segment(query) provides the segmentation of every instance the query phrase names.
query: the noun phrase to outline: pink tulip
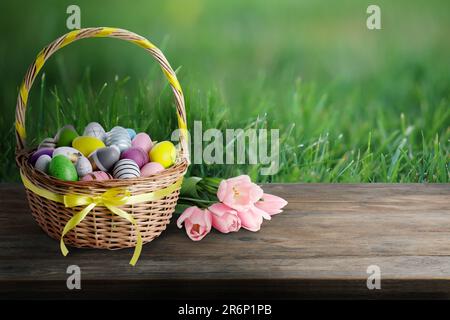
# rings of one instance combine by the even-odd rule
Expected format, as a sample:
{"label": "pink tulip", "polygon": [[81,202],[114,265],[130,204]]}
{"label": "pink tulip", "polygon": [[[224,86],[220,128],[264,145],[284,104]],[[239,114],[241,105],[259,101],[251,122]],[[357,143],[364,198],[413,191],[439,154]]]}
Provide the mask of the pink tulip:
{"label": "pink tulip", "polygon": [[207,210],[202,210],[195,206],[193,206],[186,209],[180,216],[177,221],[177,227],[182,228],[183,221],[188,236],[194,241],[198,241],[204,238],[211,230],[212,222],[212,218],[211,213]]}
{"label": "pink tulip", "polygon": [[263,190],[256,184],[251,182],[250,177],[246,175],[242,175],[237,177],[221,181],[217,193],[218,199],[225,204],[238,212],[242,211],[246,211],[252,207],[254,207],[254,203],[256,203],[263,195]]}
{"label": "pink tulip", "polygon": [[288,202],[282,198],[279,197],[274,195],[264,193],[261,200],[257,202],[256,202],[255,206],[271,215],[277,214],[282,212],[282,208],[287,205]]}
{"label": "pink tulip", "polygon": [[219,231],[223,233],[235,232],[239,230],[241,226],[241,222],[238,216],[236,211],[224,204],[220,203],[215,203],[208,208],[212,215],[212,226]]}
{"label": "pink tulip", "polygon": [[260,230],[261,225],[263,221],[263,218],[270,220],[271,218],[269,214],[262,210],[254,206],[252,206],[252,207],[245,211],[239,212],[237,213],[239,218],[240,218],[242,227],[250,231],[256,232],[256,231]]}

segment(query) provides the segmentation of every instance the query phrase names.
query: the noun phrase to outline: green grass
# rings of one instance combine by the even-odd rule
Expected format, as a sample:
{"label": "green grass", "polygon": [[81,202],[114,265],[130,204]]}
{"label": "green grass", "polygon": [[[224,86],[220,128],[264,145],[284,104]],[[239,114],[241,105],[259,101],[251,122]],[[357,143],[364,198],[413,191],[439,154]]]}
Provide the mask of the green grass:
{"label": "green grass", "polygon": [[[190,127],[195,119],[203,122],[203,128],[272,128],[281,130],[280,171],[274,176],[260,176],[258,165],[192,165],[189,173],[194,175],[227,177],[246,172],[259,182],[449,182],[450,100],[450,47],[447,32],[450,26],[446,14],[450,4],[437,1],[424,2],[418,1],[380,1],[383,14],[383,30],[372,32],[365,28],[365,5],[358,1],[329,2],[325,1],[278,1],[276,5],[259,1],[195,1],[180,11],[173,9],[184,5],[179,1],[168,1],[164,4],[140,2],[132,8],[113,2],[104,17],[99,6],[80,1],[85,13],[84,25],[118,25],[148,36],[161,47],[177,72],[185,93]],[[80,132],[89,121],[98,121],[108,128],[118,124],[149,132],[154,140],[168,139],[177,123],[171,93],[156,64],[142,50],[115,40],[98,39],[83,41],[61,51],[45,65],[45,77],[37,80],[30,96],[27,127],[30,144],[36,144],[66,123],[74,124]],[[39,49],[65,31],[61,26],[55,27],[47,20],[38,22],[46,32],[35,35],[29,30],[39,25],[32,17],[25,17],[29,28],[18,27],[15,34],[4,34],[0,49],[0,71],[9,77],[2,77],[2,116],[0,120],[0,181],[18,181],[18,173],[14,163],[13,107],[21,77]],[[63,26],[64,20],[55,11],[63,13],[67,5],[44,0],[34,12],[46,12]],[[17,25],[12,1],[0,11],[5,13],[0,30],[10,30]],[[147,5],[147,10],[136,10]],[[129,16],[121,16],[128,10]]]}
{"label": "green grass", "polygon": [[[275,113],[268,97],[262,97],[256,110],[252,111],[256,116],[230,122],[229,111],[217,90],[203,94],[187,92],[188,119],[202,120],[204,130],[208,128],[280,128],[280,172],[273,176],[259,176],[260,165],[192,165],[190,171],[193,175],[227,177],[248,172],[257,181],[268,182],[448,182],[449,177],[448,162],[448,150],[449,130],[444,130],[442,125],[449,122],[450,110],[445,102],[416,114],[398,113],[384,109],[378,111],[374,102],[375,117],[366,117],[367,108],[363,113],[357,110],[367,94],[357,90],[351,93],[349,98],[338,94],[339,86],[321,90],[311,83],[305,84],[298,80],[285,102],[290,115]],[[98,120],[107,128],[122,124],[150,133],[154,140],[170,139],[171,128],[177,127],[173,103],[167,85],[139,82],[137,88],[131,88],[128,79],[116,79],[96,89],[91,86],[88,73],[70,96],[56,87],[46,88],[45,76],[40,79],[40,105],[29,113],[30,119],[40,119],[29,124],[30,145],[36,145],[45,137],[54,135],[57,129],[67,123],[74,124],[80,131],[89,121]],[[2,154],[2,163],[8,164],[7,159],[13,156],[13,145],[10,141],[12,131],[1,140],[9,152]],[[9,180],[17,180],[17,172],[10,166],[2,165],[2,176]]]}

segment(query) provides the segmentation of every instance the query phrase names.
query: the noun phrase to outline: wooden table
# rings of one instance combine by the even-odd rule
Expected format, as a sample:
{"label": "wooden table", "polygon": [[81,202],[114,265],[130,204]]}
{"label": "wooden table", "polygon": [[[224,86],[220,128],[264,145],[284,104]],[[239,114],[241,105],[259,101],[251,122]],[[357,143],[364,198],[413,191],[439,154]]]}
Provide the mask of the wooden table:
{"label": "wooden table", "polygon": [[[141,257],[135,268],[127,265],[133,250],[106,251],[72,248],[67,258],[61,255],[58,242],[45,235],[34,221],[29,211],[22,185],[0,183],[0,298],[225,298],[382,298],[420,297],[429,298],[450,298],[450,184],[423,185],[419,184],[396,185],[378,184],[342,185],[318,184],[264,185],[266,191],[286,198],[290,202],[285,211],[264,224],[261,230],[255,233],[244,230],[228,235],[213,232],[200,242],[192,242],[183,231],[176,228],[174,219],[168,228],[159,238],[144,246]],[[74,264],[81,268],[81,290],[68,290],[66,286],[67,267]],[[372,265],[378,266],[381,272],[381,289],[368,290],[366,282],[368,277],[367,268]]]}

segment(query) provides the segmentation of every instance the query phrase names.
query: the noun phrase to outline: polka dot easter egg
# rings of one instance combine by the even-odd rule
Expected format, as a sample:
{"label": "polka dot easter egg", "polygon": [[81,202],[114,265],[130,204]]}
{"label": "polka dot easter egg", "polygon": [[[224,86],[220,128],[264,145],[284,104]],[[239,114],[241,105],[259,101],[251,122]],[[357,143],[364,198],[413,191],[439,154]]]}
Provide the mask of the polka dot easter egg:
{"label": "polka dot easter egg", "polygon": [[126,179],[135,178],[140,176],[140,170],[138,165],[133,160],[127,159],[122,159],[117,162],[114,167],[113,171],[113,175],[115,179]]}
{"label": "polka dot easter egg", "polygon": [[107,133],[106,140],[106,145],[109,146],[115,145],[119,148],[121,152],[131,147],[131,140],[127,130],[126,129],[122,127],[116,126],[111,131]]}
{"label": "polka dot easter egg", "polygon": [[83,131],[83,136],[89,136],[94,137],[102,141],[105,141],[106,135],[106,133],[104,129],[99,123],[95,122],[90,122],[85,128],[84,133]]}

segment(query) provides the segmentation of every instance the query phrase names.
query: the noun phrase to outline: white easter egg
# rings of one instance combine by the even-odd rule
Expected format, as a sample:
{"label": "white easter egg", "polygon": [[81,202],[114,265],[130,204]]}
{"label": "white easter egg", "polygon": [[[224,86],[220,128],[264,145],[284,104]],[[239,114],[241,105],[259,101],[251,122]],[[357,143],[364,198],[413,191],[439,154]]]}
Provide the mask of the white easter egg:
{"label": "white easter egg", "polygon": [[92,166],[90,162],[86,157],[83,156],[79,158],[76,164],[76,168],[78,176],[81,177],[82,177],[92,172],[93,170]]}
{"label": "white easter egg", "polygon": [[38,158],[35,164],[35,169],[36,169],[47,174],[49,165],[52,159],[49,155],[44,154]]}
{"label": "white easter egg", "polygon": [[80,151],[74,148],[70,147],[59,147],[54,150],[52,156],[54,157],[58,155],[63,155],[68,158],[75,164],[82,155]]}
{"label": "white easter egg", "polygon": [[91,122],[86,126],[84,131],[83,136],[89,136],[97,138],[103,141],[104,141],[106,137],[106,133],[104,129],[99,123],[95,122]]}

